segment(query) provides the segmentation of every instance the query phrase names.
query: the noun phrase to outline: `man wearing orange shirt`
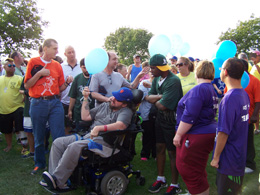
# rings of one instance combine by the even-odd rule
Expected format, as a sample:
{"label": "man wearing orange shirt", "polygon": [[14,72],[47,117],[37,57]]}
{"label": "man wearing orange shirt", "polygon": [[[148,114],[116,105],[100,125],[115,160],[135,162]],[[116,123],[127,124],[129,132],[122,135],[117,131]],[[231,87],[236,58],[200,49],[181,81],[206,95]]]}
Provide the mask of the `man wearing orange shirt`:
{"label": "man wearing orange shirt", "polygon": [[35,166],[34,170],[30,173],[33,175],[41,170],[45,169],[46,165],[45,153],[44,146],[44,139],[46,127],[46,123],[49,123],[51,134],[54,141],[57,138],[65,135],[64,126],[64,111],[58,95],[72,82],[72,78],[68,77],[65,83],[63,72],[61,65],[57,62],[53,60],[58,52],[58,44],[56,40],[52,39],[46,39],[43,44],[43,56],[30,59],[27,66],[27,71],[25,77],[24,83],[25,88],[29,90],[29,95],[32,99],[31,100],[30,114],[33,126],[34,139],[35,143],[35,157],[34,155]]}

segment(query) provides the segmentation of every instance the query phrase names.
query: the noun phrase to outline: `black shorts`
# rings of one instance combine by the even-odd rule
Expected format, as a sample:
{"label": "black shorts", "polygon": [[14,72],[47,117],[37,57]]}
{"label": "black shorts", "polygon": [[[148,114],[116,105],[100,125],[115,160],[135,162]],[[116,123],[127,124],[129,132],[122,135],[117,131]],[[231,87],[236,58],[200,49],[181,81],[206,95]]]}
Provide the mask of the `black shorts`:
{"label": "black shorts", "polygon": [[9,134],[13,132],[13,127],[15,127],[15,132],[23,131],[23,110],[25,110],[21,107],[15,111],[9,114],[0,114],[0,131],[4,134]]}
{"label": "black shorts", "polygon": [[69,105],[64,104],[62,103],[64,110],[64,117],[65,127],[71,127],[72,125],[72,121],[69,119],[68,114]]}
{"label": "black shorts", "polygon": [[173,139],[175,135],[175,123],[164,120],[163,117],[158,114],[156,119],[155,126],[156,143],[165,143],[168,151],[175,151],[176,149],[176,148],[173,143]]}
{"label": "black shorts", "polygon": [[229,195],[235,194],[239,194],[241,191],[243,179],[244,176],[237,176],[225,175],[218,172],[217,173],[216,182],[218,194],[221,195],[226,195],[231,194]]}

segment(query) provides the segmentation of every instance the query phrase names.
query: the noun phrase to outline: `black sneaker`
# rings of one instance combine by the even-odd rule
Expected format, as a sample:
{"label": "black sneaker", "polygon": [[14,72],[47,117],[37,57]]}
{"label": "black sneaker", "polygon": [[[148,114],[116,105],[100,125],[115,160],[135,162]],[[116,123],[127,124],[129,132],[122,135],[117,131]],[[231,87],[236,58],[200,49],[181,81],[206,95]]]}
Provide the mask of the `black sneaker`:
{"label": "black sneaker", "polygon": [[42,170],[46,170],[46,166],[45,168],[41,168],[37,166],[36,166],[31,173],[31,175],[32,175],[39,174],[37,173],[44,171]]}
{"label": "black sneaker", "polygon": [[173,186],[169,186],[167,189],[165,194],[163,195],[173,195],[178,194],[183,191],[178,187]]}
{"label": "black sneaker", "polygon": [[29,158],[34,157],[34,153],[32,153],[28,151],[28,152],[21,156],[21,157],[25,159],[25,158]]}
{"label": "black sneaker", "polygon": [[166,182],[158,181],[158,180],[152,184],[153,185],[149,187],[148,191],[152,193],[156,193],[160,191],[160,189],[168,186]]}
{"label": "black sneaker", "polygon": [[46,187],[48,186],[45,180],[43,178],[39,183],[41,186]]}
{"label": "black sneaker", "polygon": [[44,171],[42,175],[43,178],[50,190],[58,188],[57,187],[57,185],[55,180],[56,180],[55,176],[53,176],[46,171]]}

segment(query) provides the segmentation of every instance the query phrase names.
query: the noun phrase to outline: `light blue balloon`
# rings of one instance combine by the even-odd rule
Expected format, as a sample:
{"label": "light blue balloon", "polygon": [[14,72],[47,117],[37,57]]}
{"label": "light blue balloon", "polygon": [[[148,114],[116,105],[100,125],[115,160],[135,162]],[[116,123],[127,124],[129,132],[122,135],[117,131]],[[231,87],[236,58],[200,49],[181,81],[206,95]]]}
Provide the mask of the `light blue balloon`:
{"label": "light blue balloon", "polygon": [[250,78],[247,72],[244,71],[244,72],[241,79],[241,84],[244,90],[246,87],[247,87],[250,81]]}
{"label": "light blue balloon", "polygon": [[100,72],[104,70],[108,63],[109,59],[107,52],[104,49],[100,48],[95,48],[89,52],[85,58],[85,64],[86,68],[90,75],[91,74],[95,74]]}
{"label": "light blue balloon", "polygon": [[171,42],[171,47],[170,54],[174,55],[178,52],[179,52],[180,49],[183,43],[181,36],[177,34],[173,34],[175,35],[170,36]]}
{"label": "light blue balloon", "polygon": [[190,49],[190,45],[186,42],[184,42],[180,48],[179,51],[180,55],[182,56],[188,53]]}
{"label": "light blue balloon", "polygon": [[148,48],[150,56],[152,56],[156,54],[161,54],[165,56],[170,52],[171,48],[171,42],[168,36],[161,34],[159,35],[153,36],[150,40],[148,46]]}
{"label": "light blue balloon", "polygon": [[220,68],[223,66],[221,65],[225,62],[223,60],[218,58],[214,58],[212,61],[214,65],[215,71],[215,78],[220,78],[220,74],[221,72]]}
{"label": "light blue balloon", "polygon": [[228,59],[229,58],[230,58],[234,57],[237,51],[237,49],[236,44],[232,41],[228,40],[224,40],[226,41],[221,42],[218,49],[216,53],[216,58],[219,58],[223,60],[224,61]]}

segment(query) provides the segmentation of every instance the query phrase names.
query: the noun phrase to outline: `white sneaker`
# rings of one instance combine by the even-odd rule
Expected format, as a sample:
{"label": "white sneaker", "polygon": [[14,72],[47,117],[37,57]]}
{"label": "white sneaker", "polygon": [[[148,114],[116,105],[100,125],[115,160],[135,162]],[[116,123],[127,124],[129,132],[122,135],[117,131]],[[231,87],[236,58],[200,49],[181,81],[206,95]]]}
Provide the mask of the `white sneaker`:
{"label": "white sneaker", "polygon": [[258,135],[260,132],[260,130],[256,130],[255,128],[254,133],[256,135]]}
{"label": "white sneaker", "polygon": [[178,194],[181,195],[191,195],[187,189],[184,191],[187,193],[183,194]]}
{"label": "white sneaker", "polygon": [[254,170],[248,167],[245,167],[245,174],[248,174],[254,172]]}

